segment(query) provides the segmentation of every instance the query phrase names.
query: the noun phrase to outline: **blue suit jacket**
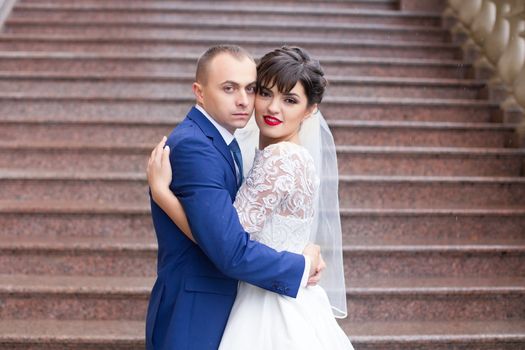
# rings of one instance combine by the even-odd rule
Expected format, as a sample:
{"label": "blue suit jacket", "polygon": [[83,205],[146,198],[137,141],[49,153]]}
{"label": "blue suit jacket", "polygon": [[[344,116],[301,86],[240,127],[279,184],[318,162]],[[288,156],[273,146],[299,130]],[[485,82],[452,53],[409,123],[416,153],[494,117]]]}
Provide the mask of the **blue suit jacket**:
{"label": "blue suit jacket", "polygon": [[241,225],[233,205],[237,190],[234,162],[230,152],[219,132],[199,110],[193,108],[182,123],[170,134],[167,143],[171,148],[170,158],[173,174],[173,179],[170,187],[182,203],[198,246],[186,237],[156,203],[151,201],[152,216],[159,246],[158,257],[158,276],[151,294],[146,323],[146,346],[148,350],[217,349],[236,295],[238,280],[242,280],[268,290],[293,297],[297,295],[304,269],[304,259],[301,255],[285,252],[278,252],[264,245],[251,240]]}

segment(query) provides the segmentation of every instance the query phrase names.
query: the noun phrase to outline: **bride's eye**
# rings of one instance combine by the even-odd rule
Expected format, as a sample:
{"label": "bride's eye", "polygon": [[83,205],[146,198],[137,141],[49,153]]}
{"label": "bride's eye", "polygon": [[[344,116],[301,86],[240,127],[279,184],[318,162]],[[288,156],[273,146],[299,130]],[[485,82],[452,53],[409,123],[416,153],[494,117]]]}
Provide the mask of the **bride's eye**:
{"label": "bride's eye", "polygon": [[291,98],[287,98],[286,97],[285,102],[291,104],[296,104],[298,103],[295,99]]}
{"label": "bride's eye", "polygon": [[263,89],[263,88],[259,90],[259,95],[262,97],[269,97],[271,96],[270,92],[266,89]]}

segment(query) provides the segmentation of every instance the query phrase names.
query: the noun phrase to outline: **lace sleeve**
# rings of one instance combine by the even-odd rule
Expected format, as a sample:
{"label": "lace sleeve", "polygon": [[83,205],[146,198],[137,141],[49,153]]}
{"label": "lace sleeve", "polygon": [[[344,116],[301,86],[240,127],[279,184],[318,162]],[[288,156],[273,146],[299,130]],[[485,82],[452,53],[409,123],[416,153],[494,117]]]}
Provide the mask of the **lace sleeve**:
{"label": "lace sleeve", "polygon": [[264,226],[267,219],[275,213],[290,216],[304,217],[311,214],[311,205],[314,189],[314,183],[307,175],[312,169],[306,169],[314,165],[306,159],[301,147],[284,142],[267,146],[263,151],[257,151],[253,165],[245,181],[239,190],[235,202],[235,206],[241,223],[247,232],[251,233],[260,232]]}

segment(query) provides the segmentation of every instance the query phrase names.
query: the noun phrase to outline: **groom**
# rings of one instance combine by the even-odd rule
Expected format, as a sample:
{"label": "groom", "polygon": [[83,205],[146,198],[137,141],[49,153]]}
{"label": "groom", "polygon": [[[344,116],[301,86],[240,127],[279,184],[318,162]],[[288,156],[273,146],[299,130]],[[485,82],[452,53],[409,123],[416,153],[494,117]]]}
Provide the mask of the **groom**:
{"label": "groom", "polygon": [[152,216],[158,242],[158,276],[150,297],[146,326],[146,346],[148,350],[217,349],[236,295],[238,279],[271,291],[295,298],[299,288],[317,280],[321,268],[319,247],[311,244],[306,247],[302,255],[277,251],[250,239],[239,222],[233,203],[242,179],[242,156],[233,134],[236,129],[244,127],[253,113],[255,94],[256,66],[250,55],[238,46],[216,46],[207,50],[199,59],[193,89],[197,102],[185,119],[170,135],[168,141],[173,176],[170,188],[182,203],[198,246],[185,236],[155,202],[151,200]]}

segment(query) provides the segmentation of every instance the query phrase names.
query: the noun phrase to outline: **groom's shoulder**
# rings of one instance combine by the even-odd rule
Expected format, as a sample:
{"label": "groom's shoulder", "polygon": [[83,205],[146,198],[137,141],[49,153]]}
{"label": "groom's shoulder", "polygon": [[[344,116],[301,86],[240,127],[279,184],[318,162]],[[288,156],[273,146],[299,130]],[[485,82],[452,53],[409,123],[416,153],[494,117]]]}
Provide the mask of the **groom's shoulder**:
{"label": "groom's shoulder", "polygon": [[199,144],[201,146],[207,145],[212,146],[210,139],[204,134],[200,128],[194,121],[189,118],[185,118],[171,133],[168,137],[167,144],[173,149],[181,145],[195,144]]}

